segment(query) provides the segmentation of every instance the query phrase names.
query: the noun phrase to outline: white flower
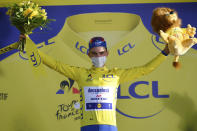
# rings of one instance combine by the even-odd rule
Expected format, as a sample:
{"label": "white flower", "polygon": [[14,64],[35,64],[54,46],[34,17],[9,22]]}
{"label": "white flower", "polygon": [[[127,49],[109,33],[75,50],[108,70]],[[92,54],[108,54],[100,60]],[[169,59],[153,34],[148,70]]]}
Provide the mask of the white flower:
{"label": "white flower", "polygon": [[28,1],[27,4],[29,5],[31,2],[32,1]]}
{"label": "white flower", "polygon": [[23,8],[20,8],[20,12],[23,12]]}

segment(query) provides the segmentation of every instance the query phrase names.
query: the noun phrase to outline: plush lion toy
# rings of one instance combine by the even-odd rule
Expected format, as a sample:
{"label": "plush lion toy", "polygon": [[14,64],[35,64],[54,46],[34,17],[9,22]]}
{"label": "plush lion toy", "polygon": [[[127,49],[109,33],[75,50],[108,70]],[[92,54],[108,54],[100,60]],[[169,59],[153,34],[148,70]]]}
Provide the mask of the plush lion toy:
{"label": "plush lion toy", "polygon": [[180,68],[180,63],[178,62],[179,56],[185,54],[193,45],[197,43],[197,39],[193,37],[196,33],[196,28],[192,27],[188,24],[187,28],[181,28],[181,20],[178,16],[178,13],[173,9],[164,7],[160,7],[155,9],[154,8],[153,13],[151,23],[154,33],[155,32],[160,35],[160,36],[164,41],[164,42],[168,44],[168,47],[171,54],[175,56],[173,63],[173,65],[176,69]]}

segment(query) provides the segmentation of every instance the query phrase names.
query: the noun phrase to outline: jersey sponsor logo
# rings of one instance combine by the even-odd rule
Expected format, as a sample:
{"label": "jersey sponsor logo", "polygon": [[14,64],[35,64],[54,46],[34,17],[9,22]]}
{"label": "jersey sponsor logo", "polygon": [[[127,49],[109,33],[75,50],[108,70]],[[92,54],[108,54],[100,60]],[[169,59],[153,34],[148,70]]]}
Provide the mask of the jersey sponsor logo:
{"label": "jersey sponsor logo", "polygon": [[[154,81],[150,82],[146,81],[137,81],[133,83],[129,86],[128,93],[130,95],[123,95],[121,91],[121,85],[119,85],[118,89],[117,98],[121,100],[126,100],[130,101],[130,99],[138,99],[138,101],[142,100],[146,100],[145,106],[142,108],[145,109],[147,111],[146,107],[147,105],[148,100],[152,101],[150,102],[159,101],[155,99],[165,99],[165,100],[170,98],[170,95],[168,94],[161,94],[159,91],[159,86],[158,81]],[[143,114],[142,112],[143,116],[142,115],[136,116],[138,115],[132,115],[136,113],[135,112],[131,113],[131,109],[129,107],[128,109],[123,111],[120,107],[117,107],[116,110],[118,112],[122,115],[126,117],[132,118],[139,119],[149,118],[154,116],[158,114],[164,110],[166,108],[162,107],[159,107],[157,111],[153,112],[151,112],[151,111],[147,113],[149,115],[144,115],[144,111]],[[144,88],[146,89],[148,88],[150,92],[143,93],[143,95],[137,92],[137,88],[140,88],[141,91],[143,87]],[[150,106],[149,104],[148,106]]]}
{"label": "jersey sponsor logo", "polygon": [[109,109],[107,110],[112,109],[112,104],[115,99],[115,92],[113,87],[84,87],[85,104],[85,110],[87,111],[94,110],[107,109]]}
{"label": "jersey sponsor logo", "polygon": [[106,98],[100,97],[102,98],[91,98],[91,100],[107,100],[107,98]]}
{"label": "jersey sponsor logo", "polygon": [[101,96],[103,95],[99,94],[95,97],[103,97]]}
{"label": "jersey sponsor logo", "polygon": [[103,74],[102,78],[114,78],[116,77],[112,74]]}
{"label": "jersey sponsor logo", "polygon": [[109,92],[109,89],[103,89],[105,88],[97,89],[93,89],[89,88],[88,91],[90,93],[100,93]]}
{"label": "jersey sponsor logo", "polygon": [[103,74],[102,77],[103,80],[109,82],[113,81],[114,77],[115,78],[117,77],[112,74]]}
{"label": "jersey sponsor logo", "polygon": [[112,109],[112,103],[86,103],[86,106],[88,110],[93,109]]}

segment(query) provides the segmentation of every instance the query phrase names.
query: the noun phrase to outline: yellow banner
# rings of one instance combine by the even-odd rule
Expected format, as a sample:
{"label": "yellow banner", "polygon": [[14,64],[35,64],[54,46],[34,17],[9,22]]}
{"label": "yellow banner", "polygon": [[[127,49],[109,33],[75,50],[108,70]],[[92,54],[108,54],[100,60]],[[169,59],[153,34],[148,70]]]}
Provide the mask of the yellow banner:
{"label": "yellow banner", "polygon": [[[61,131],[65,130],[80,131],[80,100],[79,87],[76,81],[74,81],[47,67],[45,68],[47,73],[46,77],[35,79],[34,75],[27,61],[32,58],[25,54],[17,52],[1,60],[0,65],[0,131],[52,131],[56,130]],[[178,72],[172,66],[173,57],[169,55],[167,59],[155,70],[150,74],[129,82],[120,85],[118,91],[117,100],[118,98],[117,109],[117,125],[119,131],[197,131],[196,121],[197,91],[196,84],[197,50],[191,49],[188,53],[180,58],[182,67]],[[91,66],[91,62],[87,55],[88,49],[88,41],[95,36],[103,36],[107,42],[109,54],[107,61],[106,66],[110,68],[116,67],[121,68],[127,68],[144,65],[161,52],[157,48],[163,49],[164,45],[144,26],[144,22],[139,15],[130,13],[116,12],[97,12],[95,13],[84,13],[73,15],[67,17],[63,26],[59,32],[53,37],[41,43],[34,45],[40,50],[56,60],[69,65],[88,68]],[[87,4],[91,2],[95,4],[104,1],[87,1],[82,3],[82,1],[62,2],[58,0],[54,2],[46,1],[37,2],[44,5],[61,4]],[[11,49],[14,44],[0,50],[0,53],[4,53]],[[58,90],[65,87],[65,94],[56,94]],[[33,54],[28,55],[33,57],[33,62],[37,62]],[[136,2],[140,3],[141,1],[127,1],[127,3]],[[27,43],[34,44],[29,38]],[[29,50],[35,50],[35,47],[30,47]],[[5,1],[0,3],[9,4]],[[151,1],[145,1],[142,3],[147,3]],[[120,4],[126,1],[119,1]],[[164,2],[173,2],[174,0]],[[110,1],[105,2],[110,4]],[[112,2],[117,4],[117,1]],[[37,34],[38,39],[40,34]]]}

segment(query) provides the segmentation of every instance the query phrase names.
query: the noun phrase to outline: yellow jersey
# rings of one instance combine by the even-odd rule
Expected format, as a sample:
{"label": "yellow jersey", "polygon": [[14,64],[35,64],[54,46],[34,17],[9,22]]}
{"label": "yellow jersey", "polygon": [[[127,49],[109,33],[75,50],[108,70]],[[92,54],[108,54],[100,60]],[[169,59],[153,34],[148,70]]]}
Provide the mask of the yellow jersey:
{"label": "yellow jersey", "polygon": [[147,74],[154,70],[158,66],[164,61],[166,57],[161,53],[150,62],[145,65],[140,67],[136,67],[125,69],[115,68],[109,69],[105,66],[100,68],[97,68],[93,66],[89,69],[82,67],[69,66],[68,64],[65,64],[55,60],[44,53],[39,51],[40,56],[43,63],[49,67],[65,76],[74,80],[77,82],[80,89],[80,98],[81,120],[81,126],[104,124],[107,125],[112,125],[116,126],[116,111],[117,91],[118,87],[121,83],[130,81],[139,77]]}

